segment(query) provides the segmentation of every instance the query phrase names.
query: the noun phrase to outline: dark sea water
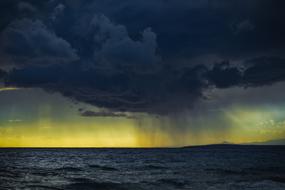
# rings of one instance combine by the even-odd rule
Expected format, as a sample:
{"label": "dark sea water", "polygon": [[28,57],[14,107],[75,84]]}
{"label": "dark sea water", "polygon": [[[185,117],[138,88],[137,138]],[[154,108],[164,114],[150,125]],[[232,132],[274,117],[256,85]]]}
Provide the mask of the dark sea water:
{"label": "dark sea water", "polygon": [[173,149],[0,149],[0,189],[53,189],[106,190],[118,189],[143,190],[160,189],[164,190],[173,189],[212,190],[222,190],[226,189],[233,190],[239,189],[262,190],[285,190],[285,147],[281,146],[209,146],[204,147]]}

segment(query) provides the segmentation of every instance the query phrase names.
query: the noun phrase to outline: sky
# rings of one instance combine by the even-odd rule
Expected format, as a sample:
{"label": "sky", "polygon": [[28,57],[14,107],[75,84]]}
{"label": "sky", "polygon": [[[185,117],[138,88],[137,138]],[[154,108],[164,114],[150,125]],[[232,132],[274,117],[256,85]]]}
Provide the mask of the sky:
{"label": "sky", "polygon": [[285,29],[283,8],[285,4],[284,0],[253,0],[249,1],[229,0],[155,0],[151,1],[135,0],[85,0],[1,0],[0,5],[0,147],[174,147],[221,143],[246,143],[271,141],[285,138]]}

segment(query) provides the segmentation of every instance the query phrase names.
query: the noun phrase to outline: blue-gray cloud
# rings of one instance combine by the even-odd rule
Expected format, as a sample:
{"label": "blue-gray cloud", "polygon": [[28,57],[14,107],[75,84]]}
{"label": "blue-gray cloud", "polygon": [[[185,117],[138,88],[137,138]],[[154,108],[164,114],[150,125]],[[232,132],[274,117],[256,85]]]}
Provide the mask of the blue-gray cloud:
{"label": "blue-gray cloud", "polygon": [[57,36],[51,31],[39,20],[21,19],[23,20],[17,20],[13,22],[2,32],[1,37],[1,52],[3,57],[7,59],[11,63],[17,65],[42,64],[67,63],[74,61],[78,59],[76,52],[70,45],[70,44],[61,38]]}
{"label": "blue-gray cloud", "polygon": [[111,22],[106,16],[102,15],[95,15],[92,20],[90,24],[90,29],[94,33],[93,38],[93,43],[95,44],[94,53],[94,61],[100,64],[105,64],[109,65],[118,64],[155,64],[158,60],[156,53],[157,44],[156,43],[156,34],[152,32],[150,28],[145,29],[142,33],[142,39],[137,41],[132,40],[129,36],[126,28],[122,25],[117,25]]}
{"label": "blue-gray cloud", "polygon": [[262,57],[257,59],[247,61],[243,64],[252,63],[247,67],[237,67],[232,65],[228,62],[217,63],[211,68],[201,65],[196,66],[178,71],[165,67],[155,70],[149,67],[144,72],[122,68],[111,73],[106,69],[90,68],[87,70],[80,64],[76,63],[68,65],[53,65],[46,67],[35,66],[12,70],[5,76],[6,86],[29,87],[42,88],[50,92],[59,92],[63,95],[77,101],[84,102],[89,104],[119,112],[144,112],[160,114],[165,114],[191,108],[194,102],[204,97],[203,92],[210,88],[249,87],[253,87],[273,84],[285,80],[285,69],[284,64],[285,60],[277,57]]}
{"label": "blue-gray cloud", "polygon": [[[103,1],[91,0],[84,1],[76,0],[31,1],[1,1],[3,7],[11,9],[12,16],[6,11],[0,12],[1,52],[1,64],[6,66],[12,64],[17,67],[3,74],[6,86],[31,87],[41,88],[51,92],[58,92],[69,98],[118,112],[128,111],[133,112],[138,111],[163,114],[182,110],[190,107],[198,100],[204,98],[204,91],[212,88],[251,87],[270,85],[285,80],[284,57],[285,43],[283,18],[285,14],[281,8],[285,1],[256,0],[250,1],[218,0],[182,0],[178,1],[158,0],[153,1],[129,0],[122,1],[110,0]],[[207,63],[201,64],[196,57],[205,57],[214,54],[222,60],[230,60],[219,62],[209,59]],[[182,65],[181,60],[185,60]]]}

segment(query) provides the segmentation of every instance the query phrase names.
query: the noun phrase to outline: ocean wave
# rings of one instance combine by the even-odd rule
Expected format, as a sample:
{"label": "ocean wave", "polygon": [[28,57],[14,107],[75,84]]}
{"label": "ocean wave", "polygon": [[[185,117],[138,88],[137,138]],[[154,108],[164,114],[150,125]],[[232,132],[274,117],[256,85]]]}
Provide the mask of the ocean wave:
{"label": "ocean wave", "polygon": [[[256,149],[244,150],[241,146],[241,150],[216,149],[198,150],[180,149],[166,150],[162,149],[148,150],[141,149],[128,150],[127,154],[125,149],[108,150],[92,149],[69,149],[61,152],[61,149],[48,149],[44,151],[35,149],[19,150],[16,157],[12,151],[3,150],[0,156],[0,190],[21,189],[28,189],[37,190],[46,189],[59,190],[63,189],[72,190],[78,189],[87,190],[91,189],[104,190],[181,190],[186,189],[199,190],[203,189],[234,190],[242,189],[247,190],[275,189],[273,190],[285,189],[285,166],[284,162],[279,162],[285,159],[285,149],[271,151],[271,148]],[[279,151],[277,155],[275,151]],[[184,162],[177,162],[181,160]]]}
{"label": "ocean wave", "polygon": [[156,182],[160,183],[173,186],[177,188],[184,188],[186,185],[186,181],[183,181],[179,179],[174,179],[167,178],[163,179],[160,179]]}
{"label": "ocean wave", "polygon": [[268,180],[279,183],[285,183],[285,176],[273,176],[266,179]]}
{"label": "ocean wave", "polygon": [[82,170],[82,169],[75,167],[62,167],[60,168],[56,168],[55,171],[60,172],[81,172]]}
{"label": "ocean wave", "polygon": [[61,188],[47,186],[41,185],[28,185],[23,188],[25,189],[40,190],[65,190]]}
{"label": "ocean wave", "polygon": [[167,167],[159,165],[147,164],[149,165],[143,165],[142,168],[148,170],[146,169],[151,170],[155,170],[159,169],[159,170],[163,169],[167,169]]}
{"label": "ocean wave", "polygon": [[14,170],[16,169],[8,169],[10,170],[6,169],[1,169],[0,172],[0,177],[10,177],[11,178],[20,177],[19,173]]}
{"label": "ocean wave", "polygon": [[102,165],[91,164],[87,166],[90,168],[93,168],[102,170],[107,171],[118,171],[118,169],[113,167]]}
{"label": "ocean wave", "polygon": [[65,189],[72,190],[76,190],[80,189],[85,190],[132,190],[141,189],[139,185],[139,184],[118,183],[108,182],[98,182],[92,181],[94,182],[77,183],[73,183],[66,186],[65,185]]}

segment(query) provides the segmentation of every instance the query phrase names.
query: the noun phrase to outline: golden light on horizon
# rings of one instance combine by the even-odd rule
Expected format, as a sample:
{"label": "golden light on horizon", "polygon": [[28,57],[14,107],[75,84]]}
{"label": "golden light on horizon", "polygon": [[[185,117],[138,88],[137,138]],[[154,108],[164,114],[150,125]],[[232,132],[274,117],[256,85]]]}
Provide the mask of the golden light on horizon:
{"label": "golden light on horizon", "polygon": [[[36,104],[21,102],[23,104],[10,106],[6,104],[6,111],[2,113],[2,121],[0,121],[0,147],[177,147],[189,145],[196,145],[220,143],[225,141],[233,143],[241,143],[258,142],[281,138],[285,138],[285,122],[283,116],[285,112],[283,108],[269,107],[254,108],[236,105],[228,108],[221,112],[215,112],[214,115],[206,115],[202,114],[193,116],[187,114],[180,120],[167,117],[158,117],[147,114],[138,115],[132,119],[124,117],[82,117],[78,112],[77,108],[71,108],[71,103],[62,98],[55,95],[49,97],[50,102],[43,104],[41,100]],[[17,92],[22,93],[24,97],[28,97],[29,90]],[[91,110],[96,108],[80,105],[80,107],[86,107]],[[27,107],[29,112],[22,108]],[[44,95],[40,90],[40,96]]]}
{"label": "golden light on horizon", "polygon": [[[260,141],[264,141],[276,138],[281,138],[285,133],[284,125],[279,126],[278,132],[274,133],[273,126],[267,126],[268,129],[266,133],[266,128],[260,128],[260,124],[271,117],[266,117],[260,113],[236,110],[233,112],[228,112],[226,116],[231,120],[232,126],[227,130],[220,131],[216,129],[209,128],[199,131],[190,127],[179,131],[179,126],[178,128],[166,126],[159,126],[159,123],[153,122],[156,127],[151,125],[150,119],[146,119],[145,123],[138,126],[138,121],[124,118],[85,118],[81,120],[66,122],[56,122],[46,117],[49,110],[47,109],[40,114],[42,118],[38,122],[28,123],[22,121],[12,122],[8,126],[0,128],[0,147],[178,147],[188,145],[194,145],[220,143],[224,141],[235,143],[243,143]],[[249,121],[252,127],[245,127]],[[234,118],[232,114],[236,115]]]}

